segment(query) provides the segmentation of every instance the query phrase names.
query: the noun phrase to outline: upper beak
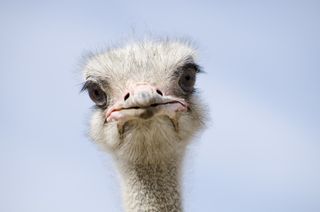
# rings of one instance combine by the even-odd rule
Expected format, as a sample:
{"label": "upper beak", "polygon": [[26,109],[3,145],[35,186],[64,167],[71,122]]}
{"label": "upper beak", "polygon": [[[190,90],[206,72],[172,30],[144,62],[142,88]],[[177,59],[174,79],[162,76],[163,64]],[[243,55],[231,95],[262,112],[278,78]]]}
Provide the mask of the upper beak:
{"label": "upper beak", "polygon": [[187,103],[182,99],[171,96],[165,95],[162,91],[151,85],[147,83],[138,83],[117,102],[107,110],[106,114],[106,118],[107,122],[116,121],[126,122],[131,119],[138,119],[136,118],[147,119],[159,115],[166,115],[171,119],[175,119],[177,113],[187,111],[188,107]]}

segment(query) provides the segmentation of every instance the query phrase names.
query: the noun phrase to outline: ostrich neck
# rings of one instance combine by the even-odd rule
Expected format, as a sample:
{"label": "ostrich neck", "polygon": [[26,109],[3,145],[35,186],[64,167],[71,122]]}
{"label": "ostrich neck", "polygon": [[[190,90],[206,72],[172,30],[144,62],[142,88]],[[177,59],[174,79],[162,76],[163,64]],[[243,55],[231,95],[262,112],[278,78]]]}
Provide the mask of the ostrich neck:
{"label": "ostrich neck", "polygon": [[164,211],[173,212],[177,212],[182,211],[179,180],[180,176],[180,169],[181,159],[173,159],[169,161],[161,161],[158,163],[152,163],[134,164],[126,162],[120,162],[120,172],[122,176],[123,195],[126,212],[141,212],[145,211],[147,212],[151,211],[158,212]]}

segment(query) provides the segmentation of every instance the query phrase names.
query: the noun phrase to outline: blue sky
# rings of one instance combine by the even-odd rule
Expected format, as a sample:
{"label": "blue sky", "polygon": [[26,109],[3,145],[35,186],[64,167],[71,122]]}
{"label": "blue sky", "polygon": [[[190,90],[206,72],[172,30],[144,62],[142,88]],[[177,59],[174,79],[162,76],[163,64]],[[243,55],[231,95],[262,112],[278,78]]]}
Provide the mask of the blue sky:
{"label": "blue sky", "polygon": [[79,65],[83,54],[89,50],[95,51],[133,37],[158,36],[180,37],[192,39],[198,48],[200,64],[206,72],[199,77],[197,85],[210,110],[210,121],[206,130],[189,148],[184,173],[185,211],[258,212],[313,212],[320,211],[320,111],[320,59],[320,3],[316,1],[226,1],[94,1],[0,1],[0,8],[0,130],[0,211],[12,212],[91,211],[121,211],[121,201],[117,178],[110,157],[96,149],[86,136],[88,120],[92,104],[87,96],[79,93],[81,80]]}

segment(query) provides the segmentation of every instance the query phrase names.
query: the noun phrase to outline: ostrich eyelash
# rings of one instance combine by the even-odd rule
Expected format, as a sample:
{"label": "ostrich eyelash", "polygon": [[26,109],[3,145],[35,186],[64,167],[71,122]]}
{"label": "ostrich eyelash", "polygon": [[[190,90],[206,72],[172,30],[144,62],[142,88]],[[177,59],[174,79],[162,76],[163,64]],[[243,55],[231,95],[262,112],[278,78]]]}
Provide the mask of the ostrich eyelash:
{"label": "ostrich eyelash", "polygon": [[99,85],[98,86],[101,87],[100,85],[101,84],[95,81],[89,80],[85,81],[87,82],[84,82],[80,91],[81,92],[83,92],[87,90],[91,87],[95,85]]}
{"label": "ostrich eyelash", "polygon": [[202,67],[197,64],[192,62],[189,62],[185,64],[178,68],[177,69],[174,73],[175,76],[179,76],[186,70],[191,69],[195,70],[195,73],[205,73],[202,69]]}
{"label": "ostrich eyelash", "polygon": [[85,91],[91,86],[93,82],[91,81],[87,81],[85,82],[84,82],[80,91],[80,92],[84,92]]}
{"label": "ostrich eyelash", "polygon": [[198,64],[194,63],[186,63],[186,64],[182,66],[182,70],[191,69],[195,70],[196,73],[202,73],[203,71],[202,69]]}

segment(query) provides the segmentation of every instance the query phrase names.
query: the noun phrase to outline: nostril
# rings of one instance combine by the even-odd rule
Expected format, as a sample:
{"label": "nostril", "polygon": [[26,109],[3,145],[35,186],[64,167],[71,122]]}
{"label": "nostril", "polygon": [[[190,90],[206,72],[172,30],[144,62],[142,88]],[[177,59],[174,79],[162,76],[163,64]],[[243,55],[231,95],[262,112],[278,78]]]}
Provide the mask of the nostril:
{"label": "nostril", "polygon": [[127,93],[124,97],[124,101],[125,101],[130,97],[130,93]]}
{"label": "nostril", "polygon": [[163,94],[158,88],[156,91],[159,95],[163,96]]}

